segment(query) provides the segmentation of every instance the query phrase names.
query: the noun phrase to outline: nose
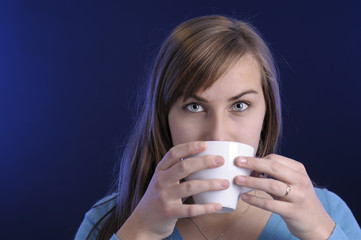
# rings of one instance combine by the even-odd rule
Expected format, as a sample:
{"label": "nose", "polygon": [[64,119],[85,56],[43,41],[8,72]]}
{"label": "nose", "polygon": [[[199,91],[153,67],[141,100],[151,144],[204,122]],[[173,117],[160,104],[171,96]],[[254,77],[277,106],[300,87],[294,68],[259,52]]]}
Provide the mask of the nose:
{"label": "nose", "polygon": [[232,141],[231,123],[230,119],[228,119],[226,115],[222,114],[214,114],[210,116],[209,116],[207,120],[207,124],[206,125],[208,129],[206,131],[206,140],[209,141]]}

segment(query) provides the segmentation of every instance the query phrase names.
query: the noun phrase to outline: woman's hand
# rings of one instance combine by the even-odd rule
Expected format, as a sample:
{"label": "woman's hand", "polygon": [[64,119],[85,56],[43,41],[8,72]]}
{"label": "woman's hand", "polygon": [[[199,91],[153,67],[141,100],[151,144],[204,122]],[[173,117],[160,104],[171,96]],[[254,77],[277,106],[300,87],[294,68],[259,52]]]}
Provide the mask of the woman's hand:
{"label": "woman's hand", "polygon": [[[218,203],[201,205],[193,204],[182,204],[182,198],[186,198],[198,193],[208,191],[223,190],[229,187],[230,183],[226,180],[197,180],[182,182],[180,180],[195,172],[205,169],[218,167],[224,164],[224,158],[217,156],[208,156],[193,158],[186,158],[199,153],[206,149],[206,142],[192,142],[175,146],[165,155],[158,165],[156,169],[145,194],[132,214],[117,234],[120,239],[133,231],[130,230],[136,228],[139,238],[152,239],[161,239],[170,235],[173,231],[178,218],[199,216],[198,215],[214,213],[221,210],[222,206]],[[182,157],[185,160],[181,161]]]}
{"label": "woman's hand", "polygon": [[296,237],[302,239],[327,239],[332,234],[335,224],[322,205],[316,194],[311,181],[307,174],[304,166],[300,163],[294,160],[276,154],[272,154],[262,158],[240,157],[236,159],[236,165],[240,167],[250,169],[259,173],[263,173],[273,178],[266,178],[238,176],[235,179],[236,184],[264,191],[271,195],[274,199],[267,199],[247,194],[241,194],[242,200],[252,205],[278,214],[283,218],[292,234]]}

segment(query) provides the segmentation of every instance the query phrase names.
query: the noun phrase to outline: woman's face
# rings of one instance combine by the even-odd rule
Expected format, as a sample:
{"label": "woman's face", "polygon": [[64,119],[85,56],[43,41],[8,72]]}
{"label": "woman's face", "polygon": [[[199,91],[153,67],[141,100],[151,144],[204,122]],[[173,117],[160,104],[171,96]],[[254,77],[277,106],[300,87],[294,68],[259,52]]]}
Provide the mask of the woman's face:
{"label": "woman's face", "polygon": [[199,92],[185,101],[181,98],[171,107],[168,118],[173,144],[176,145],[192,141],[232,141],[245,143],[254,147],[255,151],[257,150],[266,109],[263,91],[262,90],[260,70],[258,63],[252,55],[246,54],[208,89],[202,92]]}

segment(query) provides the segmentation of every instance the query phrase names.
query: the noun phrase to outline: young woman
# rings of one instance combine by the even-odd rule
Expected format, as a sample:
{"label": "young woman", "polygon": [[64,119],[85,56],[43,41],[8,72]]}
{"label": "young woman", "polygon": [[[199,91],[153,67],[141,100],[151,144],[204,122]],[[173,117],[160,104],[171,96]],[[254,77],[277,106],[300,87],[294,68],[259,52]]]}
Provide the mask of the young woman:
{"label": "young woman", "polygon": [[[297,161],[275,154],[281,123],[281,113],[276,70],[270,51],[260,36],[250,25],[241,21],[220,16],[206,16],[189,20],[176,28],[162,46],[154,66],[140,116],[121,158],[121,168],[116,193],[101,200],[88,212],[76,235],[76,239],[260,239],[361,239],[361,230],[348,207],[338,196],[325,189],[314,188],[303,165]],[[222,190],[228,188],[230,183],[226,180],[184,181],[185,177],[194,172],[223,165],[224,159],[218,156],[188,157],[207,149],[205,141],[215,140],[243,142],[256,148],[256,157],[238,157],[235,161],[236,166],[253,170],[250,177],[237,176],[234,180],[237,185],[253,188],[253,192],[242,194],[235,212],[223,214],[214,214],[222,208],[221,204],[193,204],[191,196],[201,192]]]}

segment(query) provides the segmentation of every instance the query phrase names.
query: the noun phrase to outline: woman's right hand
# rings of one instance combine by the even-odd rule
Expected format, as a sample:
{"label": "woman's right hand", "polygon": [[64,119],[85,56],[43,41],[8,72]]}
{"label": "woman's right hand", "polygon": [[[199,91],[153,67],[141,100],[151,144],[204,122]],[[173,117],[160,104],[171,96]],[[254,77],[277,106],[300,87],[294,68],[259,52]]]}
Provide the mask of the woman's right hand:
{"label": "woman's right hand", "polygon": [[[168,237],[173,231],[176,223],[179,218],[190,217],[206,214],[214,213],[221,210],[222,206],[218,203],[210,204],[182,204],[182,198],[186,198],[198,193],[208,191],[223,190],[229,187],[230,183],[226,180],[217,179],[211,180],[193,180],[180,183],[180,180],[195,172],[205,169],[219,167],[224,164],[224,159],[220,156],[209,156],[186,158],[199,153],[205,150],[207,146],[205,142],[191,142],[172,147],[159,163],[156,169],[145,194],[130,217],[118,232],[117,235],[120,239],[126,239],[130,236],[134,239],[162,239]],[[183,162],[180,158],[184,158]]]}

